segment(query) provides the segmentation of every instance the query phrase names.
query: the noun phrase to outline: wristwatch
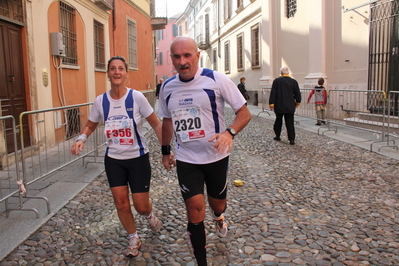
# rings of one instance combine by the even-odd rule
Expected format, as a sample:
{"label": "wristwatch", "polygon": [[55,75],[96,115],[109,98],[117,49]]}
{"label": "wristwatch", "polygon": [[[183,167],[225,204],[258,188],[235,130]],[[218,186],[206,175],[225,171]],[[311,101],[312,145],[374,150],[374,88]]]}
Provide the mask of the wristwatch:
{"label": "wristwatch", "polygon": [[227,128],[226,131],[228,131],[232,136],[234,138],[236,134],[236,131],[232,128]]}

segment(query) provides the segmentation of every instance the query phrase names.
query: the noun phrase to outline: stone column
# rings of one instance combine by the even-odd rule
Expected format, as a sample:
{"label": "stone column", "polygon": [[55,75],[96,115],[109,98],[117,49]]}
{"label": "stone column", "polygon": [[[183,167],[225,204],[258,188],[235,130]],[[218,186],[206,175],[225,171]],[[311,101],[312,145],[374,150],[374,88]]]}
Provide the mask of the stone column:
{"label": "stone column", "polygon": [[278,36],[277,38],[278,33],[281,29],[280,22],[280,2],[273,0],[264,0],[261,2],[262,14],[262,24],[260,36],[261,40],[261,66],[263,74],[259,81],[260,89],[262,86],[267,87],[271,87],[273,80],[279,75],[278,70],[278,63],[279,53],[277,48]]}
{"label": "stone column", "polygon": [[317,85],[318,78],[323,77],[325,80],[325,86],[327,81],[326,70],[326,34],[330,34],[326,29],[326,17],[325,17],[327,5],[327,0],[309,0],[309,7],[312,12],[309,18],[309,74],[305,77],[305,81],[304,88],[311,88]]}

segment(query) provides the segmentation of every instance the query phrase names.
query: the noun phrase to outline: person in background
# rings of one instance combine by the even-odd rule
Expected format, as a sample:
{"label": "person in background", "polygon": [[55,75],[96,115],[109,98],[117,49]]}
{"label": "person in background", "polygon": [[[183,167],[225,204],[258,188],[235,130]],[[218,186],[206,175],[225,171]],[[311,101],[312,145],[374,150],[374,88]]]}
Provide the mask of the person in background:
{"label": "person in background", "polygon": [[[245,77],[241,77],[240,80],[239,84],[237,86],[241,93],[247,102],[250,98],[248,93],[245,87],[245,82],[246,78]],[[246,103],[245,103],[246,105],[248,104]]]}
{"label": "person in background", "polygon": [[270,110],[274,111],[276,116],[275,122],[273,127],[275,134],[274,140],[279,141],[281,140],[282,120],[284,116],[286,126],[288,138],[291,145],[295,144],[294,114],[297,107],[299,107],[301,100],[301,95],[298,83],[297,81],[289,76],[289,71],[287,67],[281,67],[280,72],[281,76],[277,78],[273,81],[269,100],[269,104]]}
{"label": "person in background", "polygon": [[307,103],[309,103],[311,98],[312,98],[313,94],[315,95],[315,99],[314,100],[316,111],[317,121],[316,125],[321,126],[319,125],[326,124],[325,117],[325,106],[327,103],[327,94],[326,90],[323,85],[324,85],[324,79],[319,77],[318,82],[318,86],[314,87],[314,88],[310,93],[307,100]]}
{"label": "person in background", "polygon": [[[251,114],[245,104],[245,100],[233,82],[225,75],[209,69],[198,67],[200,53],[194,40],[188,37],[178,37],[172,43],[170,48],[172,62],[178,74],[166,80],[160,92],[159,101],[159,115],[163,117],[162,128],[162,161],[165,168],[169,170],[176,164],[180,190],[186,206],[188,222],[187,230],[191,246],[197,262],[199,266],[207,265],[206,252],[206,236],[204,223],[205,215],[205,205],[204,185],[206,184],[208,202],[213,214],[216,232],[219,237],[225,237],[228,232],[228,226],[224,214],[227,204],[227,176],[229,155],[233,145],[233,139],[247,124],[251,118]],[[236,114],[234,121],[226,126],[224,111],[226,101]],[[175,145],[176,163],[171,156],[171,138],[175,135]]]}
{"label": "person in background", "polygon": [[106,174],[120,221],[129,235],[129,244],[124,252],[124,256],[137,256],[141,246],[141,242],[137,233],[134,217],[131,209],[129,197],[129,186],[135,210],[146,217],[153,232],[158,232],[162,226],[162,222],[155,216],[149,196],[151,170],[147,140],[143,133],[143,123],[145,118],[155,132],[160,142],[162,125],[143,93],[124,86],[128,73],[128,65],[123,57],[115,56],[108,61],[107,74],[111,84],[111,90],[99,96],[95,100],[87,122],[76,142],[71,148],[71,153],[77,155],[83,150],[86,140],[94,131],[100,121],[104,121],[104,131],[107,141],[107,146],[104,161]]}
{"label": "person in background", "polygon": [[159,96],[159,92],[162,85],[164,81],[164,80],[165,79],[161,78],[160,77],[159,82],[156,86],[156,97],[158,100]]}

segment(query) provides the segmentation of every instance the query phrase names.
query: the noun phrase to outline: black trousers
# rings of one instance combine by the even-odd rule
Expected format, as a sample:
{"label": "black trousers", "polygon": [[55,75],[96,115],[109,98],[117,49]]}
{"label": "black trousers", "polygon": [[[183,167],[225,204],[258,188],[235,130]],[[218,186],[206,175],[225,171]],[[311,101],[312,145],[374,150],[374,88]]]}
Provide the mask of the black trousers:
{"label": "black trousers", "polygon": [[275,113],[276,117],[274,125],[274,130],[276,137],[280,137],[282,129],[283,119],[284,116],[284,119],[287,131],[288,139],[294,141],[295,139],[294,117],[294,114],[289,114]]}

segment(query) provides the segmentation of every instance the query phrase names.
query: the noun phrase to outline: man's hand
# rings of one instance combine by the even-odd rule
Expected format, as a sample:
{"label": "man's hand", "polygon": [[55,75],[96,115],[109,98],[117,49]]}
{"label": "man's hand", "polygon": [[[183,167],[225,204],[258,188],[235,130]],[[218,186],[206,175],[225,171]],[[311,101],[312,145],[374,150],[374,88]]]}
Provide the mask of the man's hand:
{"label": "man's hand", "polygon": [[168,155],[163,155],[162,158],[162,164],[164,165],[165,169],[169,171],[172,170],[173,167],[177,165],[176,164],[175,158],[173,152],[172,152]]}
{"label": "man's hand", "polygon": [[214,148],[215,148],[217,152],[222,153],[229,153],[232,149],[233,140],[233,136],[227,131],[223,131],[223,132],[213,135],[209,140],[209,142],[213,142],[215,140]]}

